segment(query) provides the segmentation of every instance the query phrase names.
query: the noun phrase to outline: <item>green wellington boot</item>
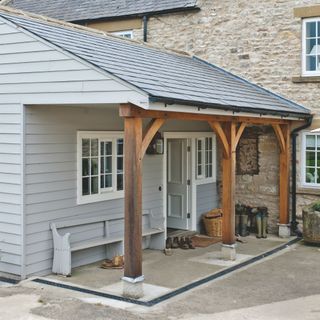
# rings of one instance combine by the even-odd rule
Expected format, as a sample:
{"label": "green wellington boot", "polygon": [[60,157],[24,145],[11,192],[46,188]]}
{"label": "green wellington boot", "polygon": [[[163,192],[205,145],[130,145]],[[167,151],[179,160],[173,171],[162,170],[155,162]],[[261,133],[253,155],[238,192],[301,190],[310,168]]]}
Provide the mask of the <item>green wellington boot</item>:
{"label": "green wellington boot", "polygon": [[267,215],[263,215],[262,218],[262,238],[267,238],[267,223],[268,219]]}
{"label": "green wellington boot", "polygon": [[238,235],[240,234],[240,214],[235,214],[235,234]]}
{"label": "green wellington boot", "polygon": [[243,238],[244,237],[248,235],[247,232],[248,216],[247,214],[241,214],[240,217],[240,234]]}
{"label": "green wellington boot", "polygon": [[261,214],[259,213],[257,213],[256,218],[257,232],[256,236],[259,240],[262,236],[262,221]]}

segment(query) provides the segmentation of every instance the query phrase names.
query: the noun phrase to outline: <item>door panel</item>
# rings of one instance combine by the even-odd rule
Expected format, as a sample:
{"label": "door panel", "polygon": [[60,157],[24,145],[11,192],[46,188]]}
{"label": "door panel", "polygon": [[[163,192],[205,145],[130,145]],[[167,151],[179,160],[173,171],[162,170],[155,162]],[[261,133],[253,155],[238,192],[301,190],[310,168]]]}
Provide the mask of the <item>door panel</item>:
{"label": "door panel", "polygon": [[167,145],[168,149],[167,168],[168,168],[167,181],[167,226],[171,228],[184,229],[188,229],[188,220],[187,216],[188,210],[188,196],[189,188],[187,182],[189,177],[188,170],[189,170],[188,165],[190,162],[188,159],[189,153],[187,149],[188,145],[188,139],[168,139]]}

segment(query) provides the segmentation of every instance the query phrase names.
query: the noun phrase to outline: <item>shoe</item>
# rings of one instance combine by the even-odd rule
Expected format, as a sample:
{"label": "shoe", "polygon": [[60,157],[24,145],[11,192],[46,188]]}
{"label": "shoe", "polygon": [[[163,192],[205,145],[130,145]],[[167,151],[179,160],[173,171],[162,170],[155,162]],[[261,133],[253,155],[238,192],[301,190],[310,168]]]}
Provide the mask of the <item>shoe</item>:
{"label": "shoe", "polygon": [[187,244],[185,236],[184,238],[183,236],[180,240],[180,248],[184,250],[189,249],[189,245]]}
{"label": "shoe", "polygon": [[179,247],[180,243],[179,242],[179,238],[178,237],[174,237],[171,247],[174,249],[180,248]]}
{"label": "shoe", "polygon": [[172,238],[170,237],[169,236],[166,240],[166,249],[171,249],[172,247]]}
{"label": "shoe", "polygon": [[195,249],[195,247],[192,242],[192,239],[189,237],[187,237],[186,240],[186,244],[188,245],[189,249]]}

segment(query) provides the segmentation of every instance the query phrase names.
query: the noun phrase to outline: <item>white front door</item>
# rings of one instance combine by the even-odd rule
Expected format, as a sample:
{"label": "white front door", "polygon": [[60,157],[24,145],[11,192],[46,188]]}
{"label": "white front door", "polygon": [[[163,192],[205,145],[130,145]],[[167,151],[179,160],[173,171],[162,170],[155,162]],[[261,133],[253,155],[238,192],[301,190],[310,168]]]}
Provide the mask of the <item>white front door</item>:
{"label": "white front door", "polygon": [[191,158],[190,145],[190,140],[186,139],[168,139],[167,142],[167,183],[167,227],[171,228],[187,230],[189,228],[188,223],[190,216],[190,195],[189,197],[190,189],[190,164]]}

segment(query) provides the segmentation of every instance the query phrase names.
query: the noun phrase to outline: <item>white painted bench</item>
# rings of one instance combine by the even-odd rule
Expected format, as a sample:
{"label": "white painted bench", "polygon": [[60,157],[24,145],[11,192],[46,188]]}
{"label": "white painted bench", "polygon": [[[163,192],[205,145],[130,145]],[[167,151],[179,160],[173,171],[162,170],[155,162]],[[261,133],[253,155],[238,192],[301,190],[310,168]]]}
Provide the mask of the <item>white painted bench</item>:
{"label": "white painted bench", "polygon": [[[108,216],[104,216],[72,220],[67,220],[51,223],[50,226],[53,236],[53,244],[54,250],[52,272],[56,274],[61,274],[67,276],[71,276],[71,254],[74,252],[100,246],[108,246],[106,253],[106,258],[111,259],[116,255],[123,255],[124,249],[124,245],[123,236],[110,236],[110,223],[119,220],[123,220],[123,215],[110,215]],[[143,229],[143,248],[158,249],[163,249],[165,240],[164,227],[164,218],[155,217],[147,211],[142,215],[148,217],[148,227]],[[104,226],[104,237],[72,243],[70,241],[71,233],[67,233],[63,235],[59,234],[58,229],[81,226],[91,224],[100,223],[102,222]]]}

